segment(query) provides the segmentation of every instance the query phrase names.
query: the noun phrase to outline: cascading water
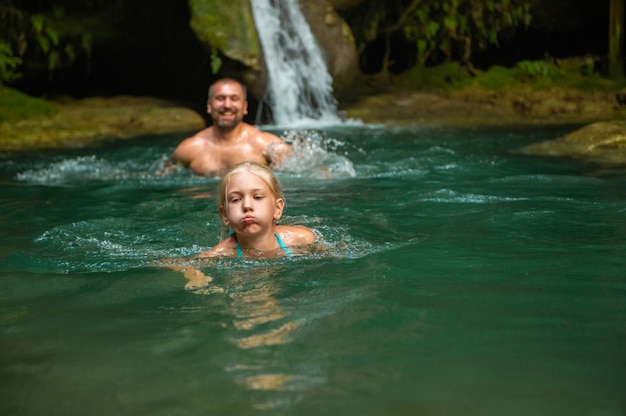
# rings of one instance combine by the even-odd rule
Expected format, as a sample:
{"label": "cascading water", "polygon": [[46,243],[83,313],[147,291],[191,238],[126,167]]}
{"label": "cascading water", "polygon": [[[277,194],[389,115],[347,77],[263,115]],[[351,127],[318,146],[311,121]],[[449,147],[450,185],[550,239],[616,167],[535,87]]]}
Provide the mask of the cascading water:
{"label": "cascading water", "polygon": [[336,125],[342,122],[337,113],[337,103],[333,96],[332,81],[313,35],[299,7],[297,0],[250,0],[259,36],[263,48],[268,74],[268,100],[271,106],[274,123],[283,126],[314,124]]}

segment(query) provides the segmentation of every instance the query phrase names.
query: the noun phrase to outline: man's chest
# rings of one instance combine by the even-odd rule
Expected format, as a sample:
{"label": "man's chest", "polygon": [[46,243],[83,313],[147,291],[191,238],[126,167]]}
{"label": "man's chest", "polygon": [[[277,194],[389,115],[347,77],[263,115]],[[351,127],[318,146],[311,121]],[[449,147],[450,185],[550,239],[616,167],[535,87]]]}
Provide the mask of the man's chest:
{"label": "man's chest", "polygon": [[218,147],[206,149],[201,156],[196,161],[200,165],[204,171],[216,171],[221,170],[242,162],[249,161],[266,164],[267,160],[262,149],[256,149],[252,146],[246,145],[242,145],[237,147]]}

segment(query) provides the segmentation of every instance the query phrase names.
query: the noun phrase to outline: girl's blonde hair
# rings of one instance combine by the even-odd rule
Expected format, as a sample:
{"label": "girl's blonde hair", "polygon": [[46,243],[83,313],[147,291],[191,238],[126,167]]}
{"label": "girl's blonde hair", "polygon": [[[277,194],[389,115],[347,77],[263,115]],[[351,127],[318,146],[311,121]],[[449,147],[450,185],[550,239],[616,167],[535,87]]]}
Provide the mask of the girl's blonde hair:
{"label": "girl's blonde hair", "polygon": [[261,179],[268,187],[271,193],[275,199],[284,199],[282,188],[277,178],[269,167],[255,162],[244,162],[233,166],[225,173],[220,182],[218,189],[218,208],[221,210],[227,208],[227,196],[229,189],[230,179],[234,174],[246,171],[253,174]]}

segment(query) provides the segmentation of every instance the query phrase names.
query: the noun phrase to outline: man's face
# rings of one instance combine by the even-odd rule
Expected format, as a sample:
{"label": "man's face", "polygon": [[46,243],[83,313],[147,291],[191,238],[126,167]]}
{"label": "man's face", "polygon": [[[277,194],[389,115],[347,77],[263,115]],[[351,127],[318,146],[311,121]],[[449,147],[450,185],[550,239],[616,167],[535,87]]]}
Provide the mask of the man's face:
{"label": "man's face", "polygon": [[244,98],[242,89],[239,84],[230,82],[220,82],[214,86],[213,93],[207,103],[207,113],[210,114],[213,121],[217,126],[223,129],[233,129],[242,121],[247,112],[247,102]]}

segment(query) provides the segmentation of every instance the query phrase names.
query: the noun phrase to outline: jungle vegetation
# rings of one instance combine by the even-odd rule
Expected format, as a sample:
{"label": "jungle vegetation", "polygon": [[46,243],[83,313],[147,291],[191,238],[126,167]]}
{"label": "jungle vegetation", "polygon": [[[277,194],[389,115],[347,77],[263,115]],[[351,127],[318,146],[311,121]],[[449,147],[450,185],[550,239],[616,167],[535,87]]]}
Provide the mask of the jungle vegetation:
{"label": "jungle vegetation", "polygon": [[[611,77],[619,82],[623,79],[623,0],[592,2],[585,0],[386,0],[363,0],[339,12],[353,31],[362,74],[376,76],[381,83],[395,82],[405,86],[429,86],[461,87],[471,80],[477,80],[491,88],[504,87],[507,83],[531,80],[545,82],[569,82],[582,87],[593,88],[607,83],[593,81]],[[143,94],[182,99],[200,93],[194,81],[215,70],[216,61],[227,67],[234,64],[217,55],[215,48],[200,44],[189,27],[189,11],[186,2],[167,0],[159,2],[159,7],[150,7],[145,3],[120,0],[3,0],[0,8],[0,99],[10,97],[15,103],[17,93],[5,92],[9,86],[29,95],[43,97],[120,94]]]}

